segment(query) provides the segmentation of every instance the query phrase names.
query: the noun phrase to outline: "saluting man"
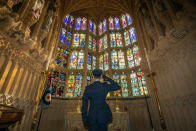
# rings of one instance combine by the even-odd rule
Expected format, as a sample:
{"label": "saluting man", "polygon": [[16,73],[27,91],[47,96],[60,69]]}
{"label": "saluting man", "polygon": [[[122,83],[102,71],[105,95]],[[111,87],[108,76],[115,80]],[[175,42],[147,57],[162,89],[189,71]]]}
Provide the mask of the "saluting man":
{"label": "saluting man", "polygon": [[[92,71],[94,78],[94,83],[90,84],[91,85],[86,86],[82,99],[82,118],[84,125],[85,128],[88,128],[88,131],[107,131],[108,129],[108,122],[111,121],[112,121],[112,113],[108,105],[105,100],[108,93],[108,92],[113,91],[115,91],[121,89],[117,82],[116,82],[110,78],[104,75],[102,75],[102,70],[98,69],[96,69]],[[90,100],[90,107],[88,112],[88,100]],[[104,83],[100,82],[101,78],[103,78],[105,82]]]}

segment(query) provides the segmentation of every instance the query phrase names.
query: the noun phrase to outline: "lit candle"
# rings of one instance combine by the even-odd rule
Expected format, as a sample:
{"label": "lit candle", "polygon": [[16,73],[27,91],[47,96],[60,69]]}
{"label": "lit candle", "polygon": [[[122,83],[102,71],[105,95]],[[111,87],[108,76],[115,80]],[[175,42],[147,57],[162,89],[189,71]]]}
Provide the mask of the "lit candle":
{"label": "lit candle", "polygon": [[47,71],[49,66],[52,55],[54,48],[55,47],[52,47],[49,54],[46,67],[46,71]]}
{"label": "lit candle", "polygon": [[148,65],[150,71],[151,73],[151,67],[148,55],[145,47],[144,49],[145,53]]}

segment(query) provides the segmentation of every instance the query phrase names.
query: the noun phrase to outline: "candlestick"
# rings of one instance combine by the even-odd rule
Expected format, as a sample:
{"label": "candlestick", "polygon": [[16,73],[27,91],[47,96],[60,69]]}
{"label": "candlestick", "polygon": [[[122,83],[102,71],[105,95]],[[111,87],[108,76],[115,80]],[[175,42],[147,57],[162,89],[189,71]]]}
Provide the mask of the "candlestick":
{"label": "candlestick", "polygon": [[52,55],[54,48],[54,47],[53,45],[50,51],[49,56],[47,61],[46,70],[47,71],[49,66]]}
{"label": "candlestick", "polygon": [[145,53],[148,65],[150,71],[151,73],[151,67],[148,55],[145,47],[144,49]]}

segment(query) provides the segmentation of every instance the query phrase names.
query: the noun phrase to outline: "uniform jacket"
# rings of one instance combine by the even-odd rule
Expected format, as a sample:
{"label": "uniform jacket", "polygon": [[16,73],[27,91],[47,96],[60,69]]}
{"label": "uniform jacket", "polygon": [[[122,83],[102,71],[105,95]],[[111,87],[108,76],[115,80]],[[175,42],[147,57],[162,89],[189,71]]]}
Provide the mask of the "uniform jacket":
{"label": "uniform jacket", "polygon": [[[86,86],[82,99],[82,118],[83,122],[91,124],[98,122],[99,123],[104,123],[109,121],[112,120],[112,113],[108,105],[105,100],[108,93],[108,92],[113,91],[119,90],[121,88],[114,80],[110,79],[109,80],[108,82],[101,83],[100,81],[96,81],[93,83],[87,86]],[[89,111],[87,111],[88,107],[88,100],[90,100],[90,106]]]}

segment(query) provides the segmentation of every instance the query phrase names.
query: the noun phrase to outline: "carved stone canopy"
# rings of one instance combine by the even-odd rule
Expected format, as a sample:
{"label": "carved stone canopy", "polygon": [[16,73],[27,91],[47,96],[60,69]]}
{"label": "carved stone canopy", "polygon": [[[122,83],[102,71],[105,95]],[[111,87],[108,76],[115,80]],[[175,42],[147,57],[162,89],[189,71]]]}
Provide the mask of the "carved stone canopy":
{"label": "carved stone canopy", "polygon": [[78,1],[72,0],[67,0],[63,1],[60,2],[63,2],[64,16],[68,14],[70,14],[76,16],[88,16],[94,19],[95,22],[98,22],[102,20],[107,17],[112,16],[117,16],[122,14],[126,12],[129,13],[131,12],[131,6],[133,1],[127,0],[76,0]]}

